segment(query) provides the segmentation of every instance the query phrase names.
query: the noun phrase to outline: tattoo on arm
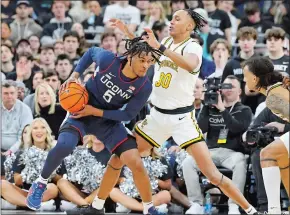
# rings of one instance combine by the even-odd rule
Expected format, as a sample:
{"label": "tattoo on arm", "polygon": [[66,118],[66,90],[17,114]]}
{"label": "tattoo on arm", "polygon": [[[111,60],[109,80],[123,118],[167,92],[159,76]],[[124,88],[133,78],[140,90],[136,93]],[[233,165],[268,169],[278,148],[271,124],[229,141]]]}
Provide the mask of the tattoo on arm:
{"label": "tattoo on arm", "polygon": [[273,112],[277,114],[283,115],[282,116],[283,118],[287,118],[289,121],[289,115],[290,108],[289,101],[287,101],[280,96],[278,95],[271,94],[267,97],[266,102],[266,104],[269,109]]}

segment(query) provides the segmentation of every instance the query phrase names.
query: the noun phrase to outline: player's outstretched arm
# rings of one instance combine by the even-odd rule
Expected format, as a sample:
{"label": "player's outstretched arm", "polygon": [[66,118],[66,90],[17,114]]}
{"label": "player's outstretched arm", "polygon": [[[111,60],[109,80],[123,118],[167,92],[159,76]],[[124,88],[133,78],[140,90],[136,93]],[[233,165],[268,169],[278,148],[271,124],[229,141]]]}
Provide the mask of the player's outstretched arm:
{"label": "player's outstretched arm", "polygon": [[[177,66],[182,68],[190,72],[194,71],[197,67],[199,64],[199,59],[197,55],[192,53],[187,53],[183,56],[175,52],[168,49],[165,49],[164,53],[163,54],[170,58],[173,62],[177,64]],[[148,35],[148,38],[143,38],[150,46],[156,49],[160,49],[161,45],[156,39],[152,30],[148,28],[144,28]]]}
{"label": "player's outstretched arm", "polygon": [[111,26],[112,27],[116,27],[122,31],[129,39],[134,39],[135,37],[134,33],[130,31],[128,26],[124,24],[121,20],[113,18],[109,20],[109,22]]}

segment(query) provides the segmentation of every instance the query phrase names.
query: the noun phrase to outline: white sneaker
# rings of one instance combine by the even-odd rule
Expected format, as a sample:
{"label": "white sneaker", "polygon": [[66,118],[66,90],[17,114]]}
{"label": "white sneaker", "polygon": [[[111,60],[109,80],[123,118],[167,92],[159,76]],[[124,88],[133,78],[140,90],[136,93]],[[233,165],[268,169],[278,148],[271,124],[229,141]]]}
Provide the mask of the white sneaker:
{"label": "white sneaker", "polygon": [[167,204],[163,204],[155,207],[160,213],[167,214],[168,212]]}
{"label": "white sneaker", "polygon": [[117,203],[116,208],[116,213],[130,213],[131,211],[131,210],[122,205],[123,204]]}
{"label": "white sneaker", "polygon": [[61,200],[60,205],[60,210],[63,211],[67,211],[75,209],[77,206],[77,205],[71,202],[65,200]]}
{"label": "white sneaker", "polygon": [[239,210],[239,206],[235,204],[231,203],[230,205],[229,203],[229,207],[228,214],[232,214],[236,215],[237,214],[241,214]]}
{"label": "white sneaker", "polygon": [[54,200],[50,200],[46,202],[42,202],[41,204],[40,211],[55,211],[56,209],[55,201]]}
{"label": "white sneaker", "polygon": [[174,214],[182,214],[184,213],[184,209],[183,207],[173,203],[170,203],[169,207],[168,208],[169,213]]}
{"label": "white sneaker", "polygon": [[12,204],[5,200],[1,198],[1,209],[10,210],[16,210],[16,208],[17,206]]}
{"label": "white sneaker", "polygon": [[185,213],[186,214],[204,214],[204,207],[201,205],[197,203],[193,202],[191,206]]}

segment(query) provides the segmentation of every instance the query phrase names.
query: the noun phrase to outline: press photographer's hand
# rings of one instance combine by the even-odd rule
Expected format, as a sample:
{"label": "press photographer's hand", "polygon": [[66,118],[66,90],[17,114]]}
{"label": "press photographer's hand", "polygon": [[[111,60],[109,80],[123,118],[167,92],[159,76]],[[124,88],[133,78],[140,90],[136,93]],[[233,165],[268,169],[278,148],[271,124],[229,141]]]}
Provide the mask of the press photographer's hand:
{"label": "press photographer's hand", "polygon": [[222,112],[226,109],[225,108],[224,104],[222,100],[220,91],[216,92],[218,93],[218,103],[217,104],[213,104],[213,106],[217,108],[220,112]]}

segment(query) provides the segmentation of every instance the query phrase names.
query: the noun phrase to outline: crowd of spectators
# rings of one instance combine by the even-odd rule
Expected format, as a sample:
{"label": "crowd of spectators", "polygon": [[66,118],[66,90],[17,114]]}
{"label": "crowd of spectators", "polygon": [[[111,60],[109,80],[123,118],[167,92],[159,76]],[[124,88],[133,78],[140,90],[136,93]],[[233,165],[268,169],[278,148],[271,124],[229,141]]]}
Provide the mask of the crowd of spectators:
{"label": "crowd of spectators", "polygon": [[[173,13],[179,9],[191,8],[209,21],[200,30],[192,33],[191,37],[203,47],[203,61],[193,94],[196,118],[200,128],[204,134],[213,160],[216,165],[232,171],[232,180],[243,193],[246,187],[254,186],[251,192],[254,196],[251,200],[260,210],[267,211],[267,200],[260,163],[260,155],[261,147],[248,147],[244,137],[248,129],[262,126],[278,128],[278,136],[290,130],[290,124],[275,116],[265,105],[265,96],[251,91],[245,86],[242,63],[253,56],[268,56],[275,68],[286,76],[290,74],[289,65],[290,7],[288,0],[262,0],[244,1],[236,0],[194,1],[182,0],[160,1],[143,0],[117,1],[106,0],[52,1],[7,0],[1,2],[1,83],[2,101],[1,114],[2,118],[1,135],[1,173],[2,181],[1,185],[2,209],[25,208],[25,194],[17,188],[27,189],[28,184],[22,184],[21,173],[24,167],[14,166],[14,179],[9,181],[5,178],[4,161],[12,154],[17,154],[25,148],[33,146],[49,152],[56,142],[61,124],[67,115],[59,104],[58,91],[61,85],[67,80],[83,54],[90,46],[97,46],[119,55],[125,53],[125,34],[120,30],[111,26],[109,21],[112,17],[119,19],[128,25],[129,29],[137,36],[141,35],[145,26],[151,28],[159,41],[168,36],[170,23]],[[186,157],[181,166],[183,177],[178,174],[174,156],[181,151],[175,145],[174,140],[170,139],[165,144],[171,157],[168,166],[168,173],[157,180],[159,188],[155,198],[160,210],[175,212],[185,212],[189,214],[203,214],[204,190],[200,183],[199,169],[191,156]],[[60,210],[64,210],[92,201],[95,193],[80,194],[81,188],[61,177],[67,173],[60,171],[45,193],[43,210],[56,210],[54,199],[61,198]],[[204,81],[209,78],[215,78],[226,84],[232,84],[232,89],[221,90],[222,97],[216,106],[204,105]],[[142,205],[115,188],[110,195],[111,200],[116,203],[116,207],[106,207],[115,212],[142,211]],[[89,151],[99,161],[105,165],[110,157],[103,145],[92,137],[88,137],[94,147]],[[134,120],[124,123],[131,130],[136,122],[143,119],[150,110],[150,100]],[[81,79],[84,84],[94,74],[97,65],[93,63],[86,71]],[[229,198],[228,203],[228,214],[240,213],[237,205]],[[246,186],[250,181],[246,178],[250,170],[253,174],[254,184]],[[147,73],[151,81],[154,74],[154,67],[150,67]],[[226,141],[220,136],[227,131]],[[217,190],[211,189],[212,193],[221,193]],[[215,203],[219,202],[221,198],[214,198]],[[75,191],[79,197],[72,197]],[[58,189],[63,194],[59,198]],[[288,206],[286,202],[281,200],[284,206]],[[70,186],[76,186],[77,191]],[[157,155],[148,154],[153,157]]]}

